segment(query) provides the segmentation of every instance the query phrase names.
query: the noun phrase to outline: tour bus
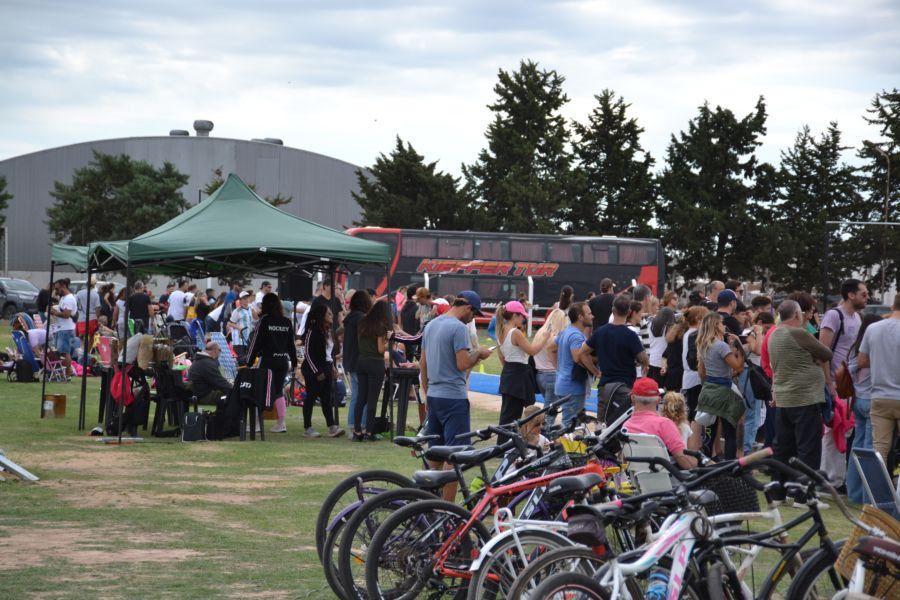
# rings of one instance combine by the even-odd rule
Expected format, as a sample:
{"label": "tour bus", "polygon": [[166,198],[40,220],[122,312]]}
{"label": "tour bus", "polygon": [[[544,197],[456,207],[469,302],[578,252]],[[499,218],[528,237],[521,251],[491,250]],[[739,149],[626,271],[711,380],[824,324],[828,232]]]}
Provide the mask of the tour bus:
{"label": "tour bus", "polygon": [[[629,288],[635,283],[648,285],[659,296],[664,288],[664,257],[659,240],[649,239],[538,234],[525,234],[424,230],[373,227],[360,227],[347,230],[348,235],[386,243],[391,249],[390,284],[392,289],[413,284],[427,287],[439,297],[469,289],[476,291],[488,306],[518,298],[521,293],[528,295],[530,276],[536,316],[540,316],[558,300],[563,284],[573,286],[576,300],[584,300],[589,292],[598,292],[601,279],[609,278],[615,282],[617,292]],[[374,288],[379,295],[386,292],[388,285],[386,269],[370,267],[351,274],[347,288]]]}

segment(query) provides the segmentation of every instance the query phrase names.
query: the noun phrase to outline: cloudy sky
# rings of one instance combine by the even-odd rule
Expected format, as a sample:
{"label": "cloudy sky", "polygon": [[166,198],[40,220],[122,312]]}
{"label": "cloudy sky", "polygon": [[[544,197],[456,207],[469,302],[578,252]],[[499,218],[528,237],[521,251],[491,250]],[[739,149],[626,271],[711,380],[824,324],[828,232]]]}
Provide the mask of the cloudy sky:
{"label": "cloudy sky", "polygon": [[671,134],[683,129],[705,99],[745,115],[764,94],[770,115],[762,157],[773,162],[805,123],[816,133],[837,120],[850,146],[878,135],[861,117],[876,92],[900,86],[900,4],[897,0],[593,1],[518,1],[268,0],[244,1],[0,0],[0,159],[42,149],[94,139],[165,134],[172,128],[190,129],[194,118],[214,120],[213,135],[232,138],[281,137],[286,144],[369,166],[379,152],[388,152],[397,134],[454,174],[482,148],[498,69],[515,69],[521,59],[529,58],[566,76],[567,117],[584,121],[599,91],[610,87],[632,104],[632,113],[646,129],[644,145],[659,159]]}

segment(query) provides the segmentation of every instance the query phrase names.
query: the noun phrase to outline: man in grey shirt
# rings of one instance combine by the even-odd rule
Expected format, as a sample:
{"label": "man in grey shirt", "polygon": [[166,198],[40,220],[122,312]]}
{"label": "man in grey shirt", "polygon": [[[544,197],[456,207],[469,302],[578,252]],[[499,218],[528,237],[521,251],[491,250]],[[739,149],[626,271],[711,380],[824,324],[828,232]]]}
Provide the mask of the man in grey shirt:
{"label": "man in grey shirt", "polygon": [[[441,439],[436,441],[435,445],[453,445],[458,443],[456,436],[470,430],[470,414],[465,373],[492,352],[484,345],[470,352],[470,341],[466,324],[477,315],[481,317],[481,300],[477,293],[467,290],[460,293],[449,312],[443,316],[429,322],[423,333],[420,364],[421,374],[421,391],[426,396],[429,433],[440,435]],[[455,483],[444,487],[443,496],[445,500],[454,501],[457,489]],[[436,469],[443,468],[443,463],[431,465]]]}
{"label": "man in grey shirt", "polygon": [[873,445],[888,464],[888,456],[893,446],[895,431],[900,418],[900,294],[896,294],[894,298],[891,314],[883,321],[870,325],[866,331],[860,346],[857,361],[859,368],[871,368],[872,399],[870,413],[873,431]]}

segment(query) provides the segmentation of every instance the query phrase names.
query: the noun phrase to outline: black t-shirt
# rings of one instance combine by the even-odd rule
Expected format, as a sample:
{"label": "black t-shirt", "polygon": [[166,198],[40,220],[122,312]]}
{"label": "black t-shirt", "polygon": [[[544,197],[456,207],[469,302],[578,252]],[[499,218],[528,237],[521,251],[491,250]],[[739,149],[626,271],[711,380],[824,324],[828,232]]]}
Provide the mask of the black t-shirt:
{"label": "black t-shirt", "polygon": [[596,331],[600,327],[608,323],[612,311],[612,307],[614,298],[614,294],[610,293],[603,293],[592,298],[588,303],[589,308],[593,316],[593,330]]}
{"label": "black t-shirt", "polygon": [[338,320],[338,317],[342,310],[341,302],[336,297],[332,297],[330,300],[323,295],[319,295],[314,298],[311,304],[310,310],[319,305],[324,304],[330,308],[335,324]]}
{"label": "black t-shirt", "polygon": [[734,316],[723,312],[719,312],[723,319],[723,322],[727,330],[735,335],[741,336],[742,330],[738,321]]}
{"label": "black t-shirt", "polygon": [[149,326],[149,307],[152,302],[150,296],[143,292],[137,292],[130,295],[127,302],[129,317],[135,320],[141,320],[145,326]]}
{"label": "black t-shirt", "polygon": [[415,301],[408,299],[401,310],[400,317],[401,329],[408,334],[413,335],[417,334],[420,329],[420,324],[416,316],[418,306]]}
{"label": "black t-shirt", "polygon": [[608,323],[595,331],[587,341],[587,346],[596,352],[598,359],[598,366],[601,372],[600,385],[615,382],[620,382],[632,387],[636,379],[636,357],[645,350],[639,336],[625,325],[616,325]]}

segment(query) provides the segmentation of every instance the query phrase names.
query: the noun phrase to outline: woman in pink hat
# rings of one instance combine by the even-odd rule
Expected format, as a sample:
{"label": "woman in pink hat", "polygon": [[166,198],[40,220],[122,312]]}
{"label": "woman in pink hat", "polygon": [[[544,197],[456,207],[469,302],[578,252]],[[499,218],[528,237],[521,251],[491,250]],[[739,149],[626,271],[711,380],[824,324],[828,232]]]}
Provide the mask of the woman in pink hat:
{"label": "woman in pink hat", "polygon": [[[529,358],[541,351],[550,338],[545,338],[542,343],[530,343],[523,331],[523,327],[529,315],[521,302],[511,301],[497,309],[497,338],[500,342],[500,357],[503,364],[500,382],[500,389],[502,400],[500,418],[500,424],[507,424],[521,418],[524,408],[534,403],[536,386],[534,371],[529,363]],[[498,438],[498,443],[506,441]]]}

